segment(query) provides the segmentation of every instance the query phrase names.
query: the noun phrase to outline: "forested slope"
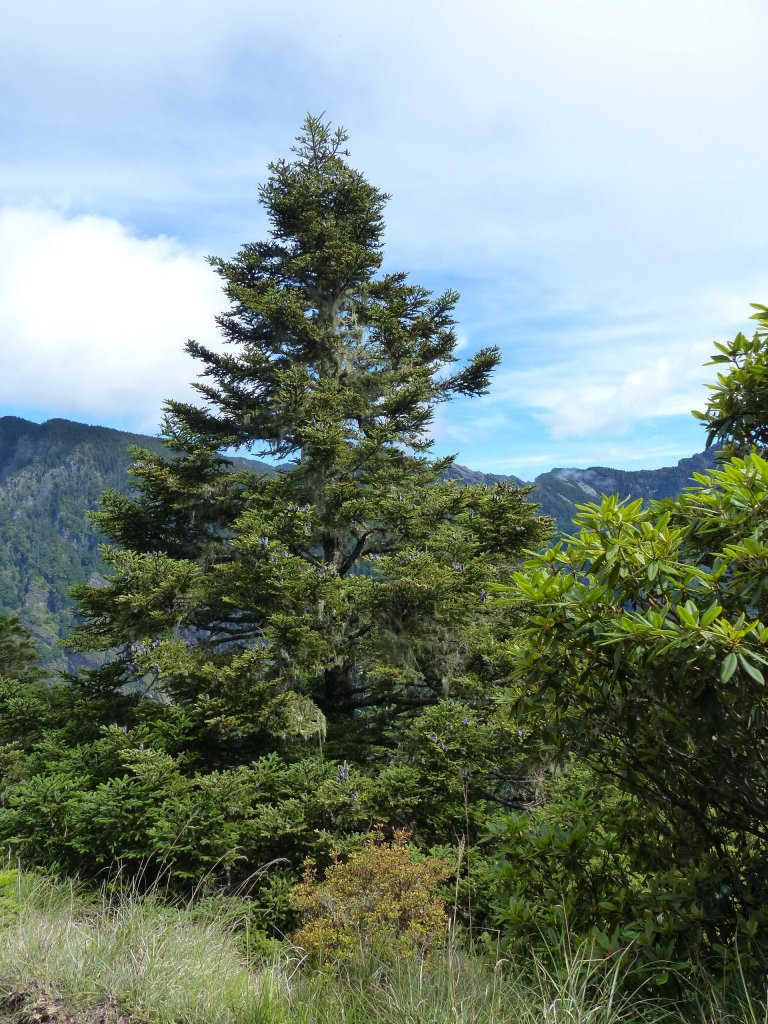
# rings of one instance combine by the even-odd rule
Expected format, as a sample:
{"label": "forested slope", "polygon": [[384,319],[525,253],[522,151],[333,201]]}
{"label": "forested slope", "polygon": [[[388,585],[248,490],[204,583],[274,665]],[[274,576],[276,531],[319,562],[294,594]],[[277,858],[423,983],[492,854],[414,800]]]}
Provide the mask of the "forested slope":
{"label": "forested slope", "polygon": [[536,477],[534,498],[541,504],[542,511],[554,519],[560,533],[569,533],[572,529],[571,521],[576,512],[577,505],[599,500],[602,495],[618,495],[624,498],[641,498],[646,501],[676,496],[693,483],[693,474],[704,472],[715,465],[715,453],[710,450],[681,460],[674,466],[650,470],[626,471],[600,467],[591,467],[586,469],[557,468]]}
{"label": "forested slope", "polygon": [[[715,455],[711,450],[679,461],[676,466],[659,468],[654,470],[624,471],[604,467],[576,468],[557,468],[537,476],[533,482],[535,490],[530,498],[539,504],[542,513],[553,518],[560,534],[570,533],[577,505],[599,500],[601,496],[617,494],[622,498],[641,498],[645,501],[673,497],[692,484],[694,473],[705,471],[715,465]],[[448,472],[447,476],[470,484],[487,485],[503,481],[509,481],[522,485],[526,483],[517,477],[483,473],[455,464]]]}
{"label": "forested slope", "polygon": [[160,451],[163,445],[156,438],[54,418],[40,425],[14,416],[0,418],[0,612],[19,613],[37,639],[44,664],[71,668],[79,660],[59,647],[56,640],[68,634],[72,621],[68,589],[73,583],[93,579],[104,569],[98,548],[101,539],[86,518],[85,511],[94,508],[104,489],[129,490],[130,446],[135,445]]}

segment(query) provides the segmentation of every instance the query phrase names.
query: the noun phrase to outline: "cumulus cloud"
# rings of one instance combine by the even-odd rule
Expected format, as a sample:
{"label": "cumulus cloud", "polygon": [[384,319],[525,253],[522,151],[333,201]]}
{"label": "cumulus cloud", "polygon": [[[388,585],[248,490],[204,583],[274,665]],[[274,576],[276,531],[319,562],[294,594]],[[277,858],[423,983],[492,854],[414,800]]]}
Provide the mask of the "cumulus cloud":
{"label": "cumulus cloud", "polygon": [[0,336],[6,356],[0,381],[0,401],[8,408],[46,408],[50,413],[108,422],[129,420],[142,430],[155,431],[163,399],[183,395],[197,370],[182,348],[187,337],[215,343],[214,315],[223,305],[219,282],[198,252],[192,252],[168,237],[139,238],[114,219],[89,216],[70,217],[49,208],[0,208]]}

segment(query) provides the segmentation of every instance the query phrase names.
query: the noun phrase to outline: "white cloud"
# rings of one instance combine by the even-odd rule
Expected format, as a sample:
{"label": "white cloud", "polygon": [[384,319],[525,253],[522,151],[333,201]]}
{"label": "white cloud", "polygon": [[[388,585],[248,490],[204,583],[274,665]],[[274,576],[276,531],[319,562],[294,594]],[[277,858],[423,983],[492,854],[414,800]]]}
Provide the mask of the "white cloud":
{"label": "white cloud", "polygon": [[189,336],[208,343],[217,341],[212,318],[224,305],[218,280],[201,256],[167,237],[139,238],[113,219],[86,216],[70,217],[47,208],[0,208],[0,337],[5,354],[0,386],[0,401],[8,407],[48,408],[50,415],[71,415],[107,421],[130,419],[141,429],[155,432],[163,399],[182,395],[198,369],[182,350]]}
{"label": "white cloud", "polygon": [[693,449],[680,450],[679,445],[672,443],[648,443],[647,439],[636,443],[595,442],[570,448],[565,456],[561,447],[545,446],[534,452],[521,452],[511,456],[498,455],[479,457],[472,461],[471,468],[484,472],[513,475],[530,482],[538,475],[554,468],[622,467],[636,469],[652,469],[673,465],[682,458],[689,457]]}
{"label": "white cloud", "polygon": [[513,355],[508,361],[512,369],[502,368],[489,399],[483,400],[495,411],[501,408],[529,409],[550,437],[562,441],[590,437],[610,439],[631,433],[638,425],[670,417],[688,417],[692,409],[703,409],[707,400],[706,384],[715,379],[716,369],[706,365],[714,351],[713,340],[728,340],[739,330],[748,330],[749,302],[768,293],[768,272],[748,277],[739,289],[719,288],[710,293],[693,290],[677,296],[673,305],[650,312],[603,309],[592,312],[593,323],[570,322],[567,312],[551,326],[550,334],[541,329],[536,338],[517,340],[516,349],[524,352],[526,341],[538,347],[545,357],[516,363]]}
{"label": "white cloud", "polygon": [[515,388],[521,400],[533,410],[553,438],[560,439],[621,435],[629,432],[640,423],[667,416],[688,415],[690,410],[704,401],[703,383],[708,377],[703,365],[709,353],[709,344],[687,340],[681,343],[645,348],[639,353],[627,346],[622,352],[621,365],[616,365],[615,351],[591,352],[588,360],[571,359],[566,366],[553,365],[544,373],[523,373]]}

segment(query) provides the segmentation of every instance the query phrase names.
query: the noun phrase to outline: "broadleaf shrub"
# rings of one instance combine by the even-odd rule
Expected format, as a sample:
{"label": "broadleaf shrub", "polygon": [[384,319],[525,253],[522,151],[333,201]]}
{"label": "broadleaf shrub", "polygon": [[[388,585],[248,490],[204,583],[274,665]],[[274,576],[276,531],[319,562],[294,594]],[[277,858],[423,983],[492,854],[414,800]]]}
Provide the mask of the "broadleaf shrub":
{"label": "broadleaf shrub", "polygon": [[511,587],[499,588],[509,600],[536,609],[508,647],[512,664],[506,701],[518,720],[569,767],[578,762],[621,796],[607,819],[605,803],[569,804],[543,811],[537,834],[528,821],[508,820],[503,845],[508,862],[501,873],[512,905],[507,914],[513,934],[530,910],[536,927],[550,925],[546,898],[532,911],[529,880],[520,873],[521,850],[532,878],[556,879],[575,909],[586,905],[576,878],[588,878],[581,865],[601,865],[595,876],[604,888],[612,871],[621,881],[599,909],[607,944],[631,942],[665,960],[695,961],[761,974],[768,951],[768,689],[768,460],[765,448],[768,311],[761,306],[756,317],[764,325],[752,344],[740,336],[715,359],[733,365],[730,374],[720,376],[706,416],[711,435],[744,455],[729,457],[677,497],[648,504],[611,497],[579,507],[574,534],[527,561]]}

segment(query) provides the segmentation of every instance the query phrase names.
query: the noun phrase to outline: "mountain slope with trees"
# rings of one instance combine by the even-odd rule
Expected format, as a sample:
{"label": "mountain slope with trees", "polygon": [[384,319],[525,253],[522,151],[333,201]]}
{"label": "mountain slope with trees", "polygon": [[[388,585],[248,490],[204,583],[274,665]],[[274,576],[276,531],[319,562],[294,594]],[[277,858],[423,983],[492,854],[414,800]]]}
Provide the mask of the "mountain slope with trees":
{"label": "mountain slope with trees", "polygon": [[579,505],[597,500],[602,496],[616,495],[623,500],[639,498],[646,502],[676,496],[693,483],[695,473],[705,472],[715,465],[715,454],[711,450],[681,460],[674,466],[650,470],[626,471],[602,467],[578,468],[557,468],[535,477],[533,497],[540,505],[543,512],[555,519],[559,534],[567,534],[573,531],[573,520]]}
{"label": "mountain slope with trees", "polygon": [[40,644],[46,663],[62,658],[55,641],[67,635],[73,624],[68,590],[75,581],[92,580],[104,570],[95,533],[85,517],[85,509],[93,508],[105,487],[128,489],[129,445],[146,439],[105,428],[92,427],[63,420],[52,420],[39,425],[13,417],[0,418],[0,611],[20,614]]}
{"label": "mountain slope with trees", "polygon": [[[102,539],[86,517],[86,511],[95,509],[101,494],[108,489],[127,494],[131,487],[132,445],[159,452],[163,446],[157,438],[54,418],[39,425],[17,417],[0,417],[0,613],[19,614],[34,636],[45,665],[72,668],[82,664],[83,659],[61,648],[56,641],[66,637],[74,625],[69,589],[75,583],[98,580],[107,569],[98,550]],[[264,463],[254,463],[260,472],[268,469]]]}

